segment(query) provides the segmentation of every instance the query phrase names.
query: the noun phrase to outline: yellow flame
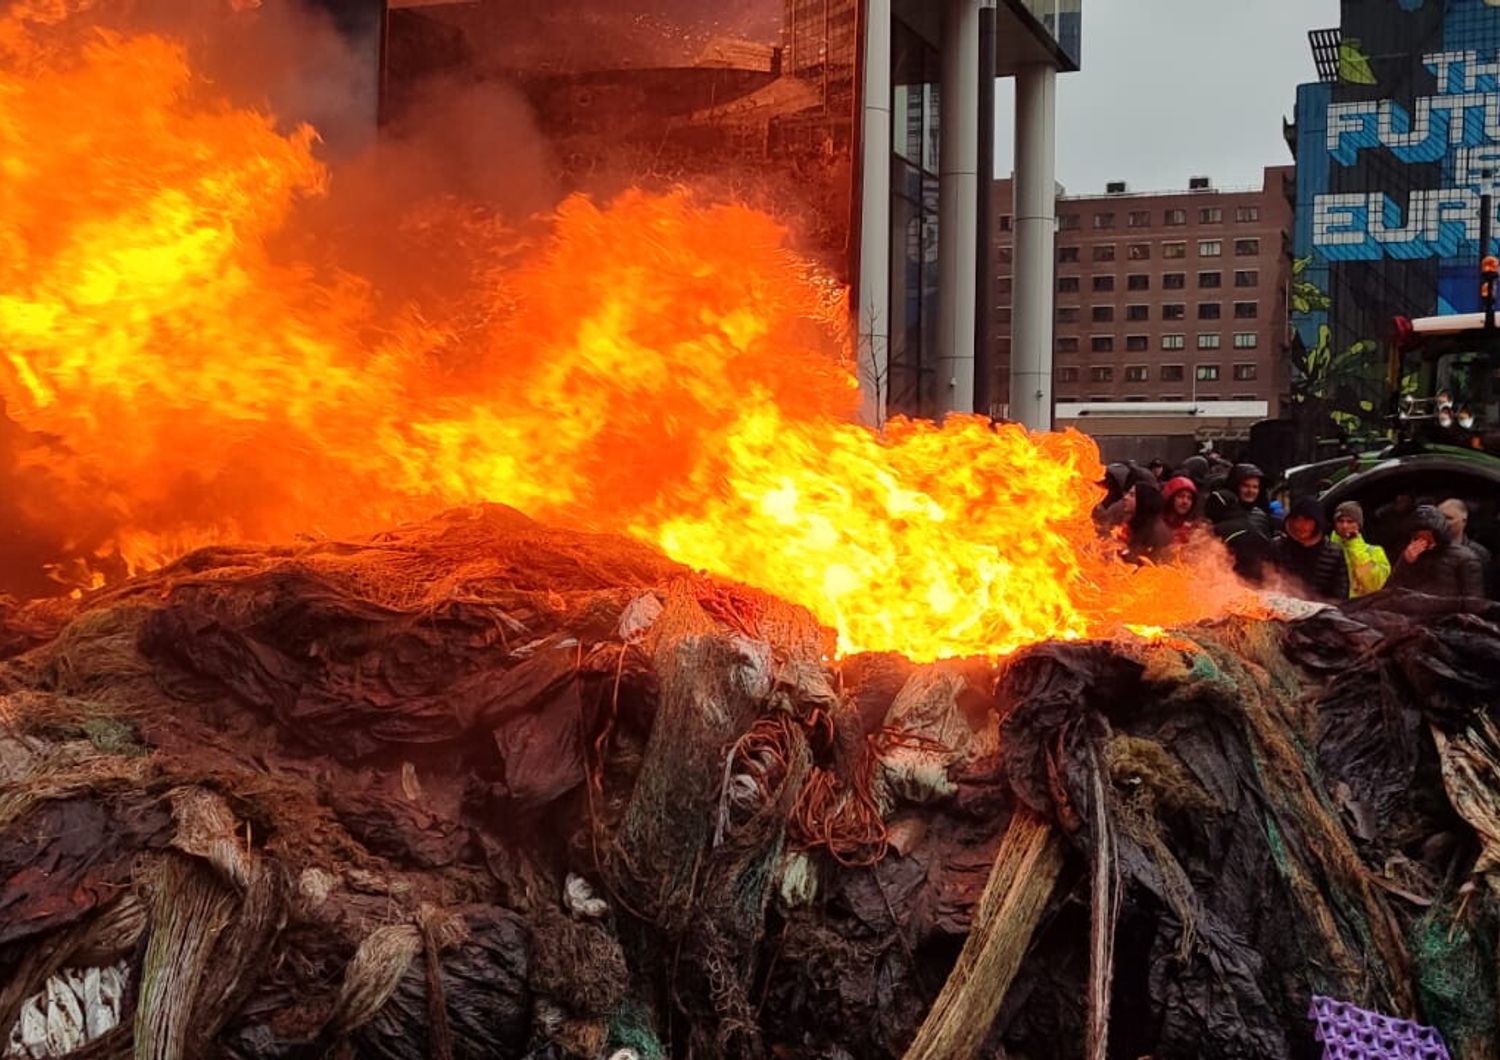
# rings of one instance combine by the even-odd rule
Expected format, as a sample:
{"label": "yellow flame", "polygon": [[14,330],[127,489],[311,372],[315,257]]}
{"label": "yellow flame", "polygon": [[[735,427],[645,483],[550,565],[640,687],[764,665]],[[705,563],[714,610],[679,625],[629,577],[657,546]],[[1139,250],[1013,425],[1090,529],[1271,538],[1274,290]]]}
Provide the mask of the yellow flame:
{"label": "yellow flame", "polygon": [[54,493],[31,503],[34,517],[105,527],[100,545],[140,569],[210,542],[364,531],[456,503],[490,499],[542,517],[628,533],[695,567],[761,587],[807,607],[838,631],[841,650],[897,649],[916,659],[1006,652],[1033,641],[1158,628],[1218,611],[1234,584],[1216,570],[1125,567],[1094,534],[1088,515],[1101,471],[1095,446],[1078,433],[1038,434],[965,416],[938,425],[897,420],[878,433],[850,422],[858,392],[845,360],[843,309],[769,216],[741,207],[633,192],[606,207],[575,198],[558,208],[550,239],[516,267],[513,246],[480,246],[475,271],[493,275],[460,314],[479,328],[426,318],[413,307],[379,310],[369,282],[273,254],[274,239],[295,228],[300,204],[328,193],[310,128],[280,132],[271,116],[228,106],[193,76],[181,47],[161,37],[93,35],[74,48],[40,47],[15,16],[0,22],[0,160],[8,181],[0,210],[0,394],[10,418],[48,441],[20,455],[48,475]]}

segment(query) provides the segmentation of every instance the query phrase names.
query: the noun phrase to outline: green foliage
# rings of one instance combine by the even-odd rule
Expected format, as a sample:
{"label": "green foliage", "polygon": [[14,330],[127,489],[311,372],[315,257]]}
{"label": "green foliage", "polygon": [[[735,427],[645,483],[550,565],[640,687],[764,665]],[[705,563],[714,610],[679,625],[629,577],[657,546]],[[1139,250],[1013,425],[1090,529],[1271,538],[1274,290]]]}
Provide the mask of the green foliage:
{"label": "green foliage", "polygon": [[1342,433],[1351,435],[1359,433],[1364,424],[1362,418],[1350,412],[1335,410],[1329,413],[1329,417]]}
{"label": "green foliage", "polygon": [[1290,299],[1293,312],[1304,313],[1327,310],[1331,304],[1331,296],[1315,284],[1302,277],[1311,261],[1311,256],[1294,260],[1292,267],[1292,280],[1290,292]]}
{"label": "green foliage", "polygon": [[1369,339],[1358,340],[1341,352],[1335,353],[1331,344],[1331,330],[1328,325],[1320,325],[1317,344],[1293,355],[1293,396],[1298,401],[1329,398],[1341,386],[1364,381],[1369,377],[1372,365],[1368,355],[1378,351],[1378,343]]}
{"label": "green foliage", "polygon": [[1310,348],[1293,348],[1291,398],[1299,416],[1309,423],[1332,424],[1345,440],[1379,430],[1378,414],[1385,385],[1378,343],[1369,339],[1358,340],[1341,351],[1336,351],[1331,344],[1331,329],[1323,324],[1319,329],[1317,343]]}
{"label": "green foliage", "polygon": [[1342,83],[1351,84],[1373,85],[1377,83],[1377,79],[1370,64],[1368,57],[1362,52],[1359,39],[1345,38],[1339,44],[1339,78]]}
{"label": "green foliage", "polygon": [[[1383,407],[1385,395],[1384,365],[1376,340],[1360,339],[1341,351],[1333,349],[1330,326],[1319,325],[1317,341],[1310,347],[1293,347],[1291,399],[1298,415],[1314,432],[1331,423],[1346,440],[1381,429],[1378,410]],[[1309,256],[1294,260],[1291,271],[1290,300],[1292,311],[1303,314],[1329,310],[1332,301],[1329,294],[1305,276],[1313,259]]]}

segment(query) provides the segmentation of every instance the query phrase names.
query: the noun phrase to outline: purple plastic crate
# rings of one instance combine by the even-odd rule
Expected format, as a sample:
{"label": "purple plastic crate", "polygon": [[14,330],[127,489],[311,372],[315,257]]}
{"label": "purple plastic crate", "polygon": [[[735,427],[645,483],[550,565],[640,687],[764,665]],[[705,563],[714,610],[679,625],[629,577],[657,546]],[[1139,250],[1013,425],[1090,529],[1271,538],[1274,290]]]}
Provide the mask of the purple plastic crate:
{"label": "purple plastic crate", "polygon": [[1315,1038],[1323,1044],[1323,1060],[1451,1060],[1445,1045],[1437,1030],[1411,1021],[1392,1018],[1330,998],[1313,996],[1308,1016],[1316,1023]]}

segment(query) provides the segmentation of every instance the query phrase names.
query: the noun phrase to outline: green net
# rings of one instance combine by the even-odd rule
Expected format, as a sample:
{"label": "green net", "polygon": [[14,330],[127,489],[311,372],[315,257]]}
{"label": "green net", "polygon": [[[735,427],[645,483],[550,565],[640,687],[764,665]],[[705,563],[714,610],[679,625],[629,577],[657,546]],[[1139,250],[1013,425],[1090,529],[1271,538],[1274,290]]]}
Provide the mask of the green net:
{"label": "green net", "polygon": [[610,1023],[608,1035],[608,1048],[611,1054],[621,1050],[630,1050],[640,1060],[665,1060],[666,1054],[652,1027],[650,1018],[644,1007],[634,1001],[626,1001],[616,1012]]}
{"label": "green net", "polygon": [[1467,915],[1451,903],[1436,904],[1410,926],[1408,938],[1419,1002],[1424,1017],[1441,1032],[1454,1057],[1488,1057],[1497,1055],[1500,1039],[1495,1003],[1494,952],[1494,927],[1485,916]]}

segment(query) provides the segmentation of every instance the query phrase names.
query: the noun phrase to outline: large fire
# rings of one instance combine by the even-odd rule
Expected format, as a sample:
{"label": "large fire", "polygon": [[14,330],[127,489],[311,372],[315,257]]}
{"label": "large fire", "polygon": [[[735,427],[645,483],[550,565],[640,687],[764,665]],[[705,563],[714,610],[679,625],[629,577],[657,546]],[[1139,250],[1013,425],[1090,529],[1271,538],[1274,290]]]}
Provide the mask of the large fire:
{"label": "large fire", "polygon": [[64,4],[14,4],[0,28],[0,400],[11,421],[19,508],[33,524],[66,528],[57,560],[139,570],[209,542],[355,533],[476,499],[507,503],[540,518],[630,533],[683,562],[799,601],[838,631],[841,650],[898,650],[915,659],[1004,652],[1041,639],[1109,635],[1128,623],[1163,627],[1218,612],[1235,587],[1216,567],[1130,568],[1096,538],[1089,517],[1101,471],[1095,446],[1077,433],[1039,435],[962,416],[939,425],[896,421],[879,433],[851,422],[857,401],[837,292],[794,252],[772,218],[742,207],[633,192],[604,207],[579,198],[563,202],[540,244],[469,220],[469,273],[483,277],[448,320],[392,301],[393,292],[295,249],[298,211],[331,192],[312,129],[281,129],[271,115],[229,105],[191,71],[183,47],[159,35],[59,30]]}

